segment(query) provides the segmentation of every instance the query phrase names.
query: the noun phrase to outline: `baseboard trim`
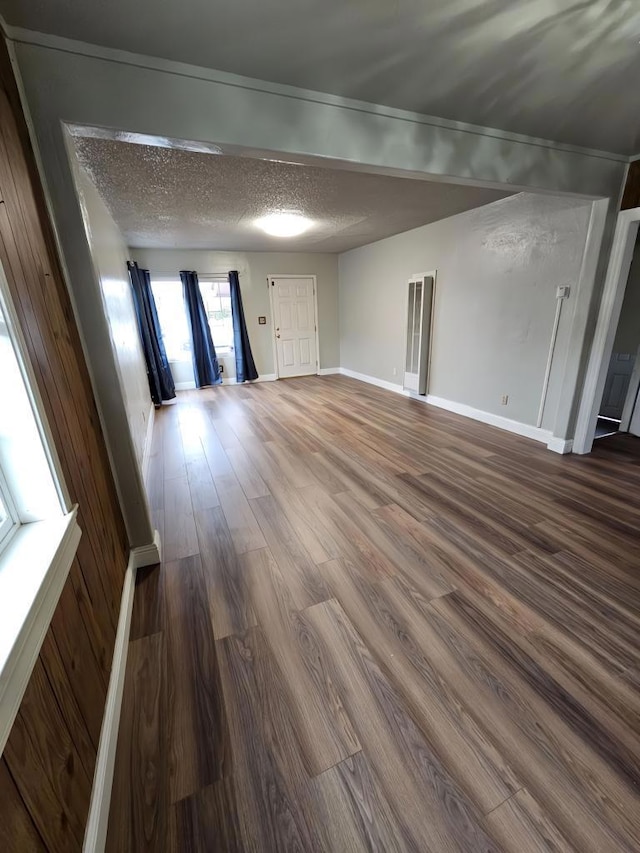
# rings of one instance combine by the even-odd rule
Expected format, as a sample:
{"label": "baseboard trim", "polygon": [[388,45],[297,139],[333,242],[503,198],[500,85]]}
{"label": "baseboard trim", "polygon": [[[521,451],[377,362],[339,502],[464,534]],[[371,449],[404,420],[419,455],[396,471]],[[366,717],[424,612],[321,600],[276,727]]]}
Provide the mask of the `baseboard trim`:
{"label": "baseboard trim", "polygon": [[360,373],[343,367],[339,368],[339,373],[348,377],[380,387],[386,390],[405,395],[407,395],[402,385],[394,383],[365,374]]}
{"label": "baseboard trim", "polygon": [[154,537],[153,542],[146,545],[133,548],[130,553],[130,563],[137,569],[157,564],[161,562],[162,558],[162,549],[160,537],[158,530],[154,530]]}
{"label": "baseboard trim", "polygon": [[571,453],[573,448],[573,439],[563,439],[558,437],[552,436],[547,443],[547,448],[552,451],[563,455]]}
{"label": "baseboard trim", "polygon": [[147,483],[148,471],[150,462],[155,416],[155,406],[152,402],[150,409],[147,425],[143,455],[142,472],[143,482]]}
{"label": "baseboard trim", "polygon": [[469,406],[432,395],[428,395],[423,399],[427,403],[504,430],[547,444],[552,439],[552,432],[543,429]]}
{"label": "baseboard trim", "polygon": [[423,396],[409,393],[400,385],[342,367],[339,372],[344,375],[411,398],[484,423],[547,444],[550,450],[557,452],[568,453],[571,448],[559,450],[561,441],[563,448],[568,443],[564,440],[554,438],[551,431],[543,429],[475,408],[470,406],[433,395]]}
{"label": "baseboard trim", "polygon": [[[185,382],[181,382],[175,383],[175,387],[176,391],[196,390],[196,385],[194,381],[189,381]],[[274,372],[270,374],[266,374],[260,375],[257,380],[252,381],[257,383],[275,381],[279,378]],[[227,378],[223,376],[222,381],[222,385],[234,385],[238,384],[235,377],[231,377]],[[216,387],[214,386],[206,386],[209,387]]]}
{"label": "baseboard trim", "polygon": [[89,811],[83,846],[83,853],[103,853],[105,848],[120,718],[135,586],[136,569],[134,552],[132,550],[125,575],[111,671],[94,775]]}
{"label": "baseboard trim", "polygon": [[341,368],[337,367],[332,367],[328,368],[320,368],[318,371],[318,375],[324,376],[325,375],[333,375],[341,373]]}

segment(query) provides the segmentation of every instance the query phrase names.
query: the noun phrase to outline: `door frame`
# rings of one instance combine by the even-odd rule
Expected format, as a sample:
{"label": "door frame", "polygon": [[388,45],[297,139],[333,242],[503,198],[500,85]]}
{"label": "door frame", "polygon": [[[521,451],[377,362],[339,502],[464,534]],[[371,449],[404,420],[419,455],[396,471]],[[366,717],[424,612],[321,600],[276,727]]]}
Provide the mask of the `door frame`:
{"label": "door frame", "polygon": [[320,370],[319,327],[318,304],[317,276],[313,274],[300,274],[267,274],[267,281],[271,316],[272,342],[272,350],[274,362],[274,372],[277,379],[280,379],[277,351],[275,325],[275,316],[271,282],[275,279],[292,279],[309,278],[313,280],[315,327],[316,355],[316,368],[315,375],[319,375]]}
{"label": "door frame", "polygon": [[406,371],[406,357],[408,341],[408,328],[407,324],[408,312],[408,284],[429,277],[433,277],[433,282],[431,306],[431,313],[429,331],[429,343],[427,355],[426,378],[426,386],[424,395],[414,392],[407,392],[410,394],[426,398],[429,393],[429,388],[431,376],[431,362],[433,351],[433,341],[435,326],[435,316],[437,289],[437,270],[414,274],[405,280],[406,291],[405,306],[404,312],[405,328],[404,363],[403,374],[403,385],[404,383],[404,374]]}
{"label": "door frame", "polygon": [[629,431],[630,426],[637,403],[640,387],[640,345],[635,356],[634,366],[624,406],[620,424],[620,431],[625,432]]}
{"label": "door frame", "polygon": [[591,452],[594,440],[598,414],[623,302],[640,222],[640,206],[619,212],[617,220],[608,268],[579,408],[573,445],[573,453],[584,454]]}

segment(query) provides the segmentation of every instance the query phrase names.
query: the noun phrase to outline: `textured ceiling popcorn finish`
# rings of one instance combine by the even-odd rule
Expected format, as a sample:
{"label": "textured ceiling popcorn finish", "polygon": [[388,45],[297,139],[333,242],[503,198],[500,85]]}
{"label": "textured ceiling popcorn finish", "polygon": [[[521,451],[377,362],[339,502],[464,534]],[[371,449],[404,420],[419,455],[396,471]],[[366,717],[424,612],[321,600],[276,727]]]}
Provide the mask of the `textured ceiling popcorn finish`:
{"label": "textured ceiling popcorn finish", "polygon": [[[76,136],[74,140],[80,161],[89,174],[130,246],[141,248],[199,248],[254,251],[277,250],[335,252],[345,251],[503,198],[507,194],[494,190],[252,158],[201,153],[104,139]],[[310,230],[295,238],[278,238],[267,235],[255,225],[258,219],[277,210],[295,210],[314,221]]]}
{"label": "textured ceiling popcorn finish", "polygon": [[392,0],[188,0],[108,0],[0,0],[0,10],[9,24],[118,49],[413,111],[428,115],[621,154],[640,154],[640,113],[636,107],[640,69],[640,3],[636,0]]}

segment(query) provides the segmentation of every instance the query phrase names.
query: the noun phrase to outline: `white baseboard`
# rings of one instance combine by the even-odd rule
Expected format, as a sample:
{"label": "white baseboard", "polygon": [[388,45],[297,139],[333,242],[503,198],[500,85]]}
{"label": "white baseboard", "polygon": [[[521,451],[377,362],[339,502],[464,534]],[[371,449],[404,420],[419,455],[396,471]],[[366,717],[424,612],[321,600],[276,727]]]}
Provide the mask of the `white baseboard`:
{"label": "white baseboard", "polygon": [[153,431],[155,418],[155,405],[151,403],[146,432],[144,449],[143,453],[142,472],[143,482],[147,482],[148,471],[150,460],[153,435]]}
{"label": "white baseboard", "polygon": [[161,562],[162,558],[162,549],[160,537],[158,530],[154,530],[154,538],[153,542],[146,545],[137,547],[131,550],[130,555],[130,563],[137,569],[157,564]]}
{"label": "white baseboard", "polygon": [[134,594],[136,571],[134,554],[132,551],[125,575],[111,671],[94,775],[89,811],[83,846],[83,853],[103,853],[105,847],[120,717]]}
{"label": "white baseboard", "polygon": [[318,375],[332,375],[341,373],[341,368],[337,367],[333,367],[329,368],[320,368],[318,371]]}
{"label": "white baseboard", "polygon": [[411,398],[499,428],[547,444],[550,450],[565,453],[570,452],[570,448],[559,450],[561,441],[563,449],[569,443],[564,440],[553,438],[551,431],[542,429],[469,406],[432,395],[423,396],[408,393],[400,384],[394,383],[344,368],[339,368],[341,374]]}
{"label": "white baseboard", "polygon": [[[186,382],[181,382],[175,383],[175,387],[176,391],[194,390],[196,389],[196,385],[194,381],[188,381]],[[265,382],[276,381],[278,378],[274,372],[270,374],[262,374],[253,382]],[[222,385],[232,385],[237,384],[235,377],[225,378],[223,374]],[[216,387],[214,386],[205,386],[208,387]]]}
{"label": "white baseboard", "polygon": [[499,428],[546,444],[552,439],[552,432],[543,429],[469,406],[432,395],[427,395],[423,400],[427,403],[470,418]]}
{"label": "white baseboard", "polygon": [[365,374],[360,373],[343,367],[339,368],[340,374],[391,391],[402,394],[406,394],[402,385],[394,383]]}
{"label": "white baseboard", "polygon": [[568,454],[572,452],[573,444],[573,439],[565,439],[553,436],[552,435],[547,444],[547,448],[552,451],[561,454]]}

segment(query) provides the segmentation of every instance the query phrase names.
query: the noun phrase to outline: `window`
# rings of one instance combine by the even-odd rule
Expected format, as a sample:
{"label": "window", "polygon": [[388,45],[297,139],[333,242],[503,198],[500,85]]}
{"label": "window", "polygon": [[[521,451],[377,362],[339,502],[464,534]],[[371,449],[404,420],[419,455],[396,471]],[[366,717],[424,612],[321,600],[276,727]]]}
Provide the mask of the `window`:
{"label": "window", "polygon": [[[16,516],[5,479],[0,468],[0,551],[7,542],[17,523]],[[10,360],[14,360],[13,352],[6,322],[0,305],[0,370],[3,376],[7,373],[10,383],[10,390],[12,385],[12,372],[10,368]],[[2,419],[6,419],[4,412],[0,409],[0,434],[2,434]],[[7,399],[11,399],[10,394]]]}
{"label": "window", "polygon": [[11,333],[7,311],[0,299],[0,373],[3,385],[2,393],[5,403],[0,408],[0,550],[6,545],[14,528],[22,524],[45,519],[60,512],[60,498],[52,476],[50,463],[37,417],[34,410],[34,401],[26,380],[25,367],[20,356],[17,341]]}
{"label": "window", "polygon": [[26,355],[26,346],[10,296],[3,269],[0,264],[0,375],[2,379],[2,402],[0,406],[0,754],[5,744],[76,552],[81,533],[76,521],[76,508],[72,506],[61,475],[55,447],[46,421],[34,374]]}
{"label": "window", "polygon": [[200,288],[211,331],[213,341],[217,352],[230,352],[233,348],[233,326],[229,279],[216,279],[200,280]]}
{"label": "window", "polygon": [[178,280],[152,280],[152,289],[166,351],[169,361],[191,361],[191,338],[184,304],[182,283]]}
{"label": "window", "polygon": [[[191,360],[191,341],[189,327],[183,297],[182,283],[178,280],[154,279],[152,283],[152,289],[157,308],[158,316],[168,359],[174,362]],[[233,349],[233,325],[229,282],[226,278],[201,276],[199,280],[200,289],[211,332],[213,343],[218,354],[230,353]]]}
{"label": "window", "polygon": [[10,500],[6,486],[0,473],[0,550],[6,542],[16,526],[15,512],[9,510]]}

